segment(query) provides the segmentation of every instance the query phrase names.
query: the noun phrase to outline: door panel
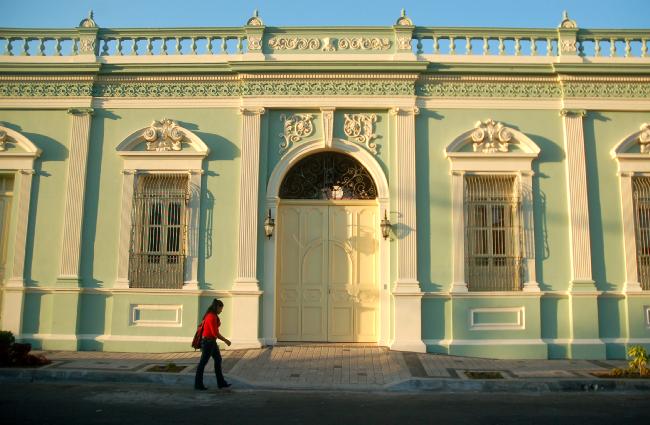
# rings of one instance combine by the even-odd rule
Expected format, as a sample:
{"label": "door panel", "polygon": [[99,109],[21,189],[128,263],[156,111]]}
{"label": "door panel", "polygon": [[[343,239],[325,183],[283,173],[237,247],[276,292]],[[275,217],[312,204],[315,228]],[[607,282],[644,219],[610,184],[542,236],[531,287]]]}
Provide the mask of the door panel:
{"label": "door panel", "polygon": [[377,271],[378,243],[376,236],[378,219],[376,206],[332,205],[290,205],[281,205],[278,211],[278,339],[285,341],[377,342],[378,332],[378,313],[379,293],[376,275]]}
{"label": "door panel", "polygon": [[285,341],[325,341],[327,337],[327,298],[326,294],[327,268],[327,254],[326,250],[327,234],[327,206],[284,206],[279,209],[278,218],[278,251],[279,259],[278,282],[279,287],[278,312],[278,338]]}

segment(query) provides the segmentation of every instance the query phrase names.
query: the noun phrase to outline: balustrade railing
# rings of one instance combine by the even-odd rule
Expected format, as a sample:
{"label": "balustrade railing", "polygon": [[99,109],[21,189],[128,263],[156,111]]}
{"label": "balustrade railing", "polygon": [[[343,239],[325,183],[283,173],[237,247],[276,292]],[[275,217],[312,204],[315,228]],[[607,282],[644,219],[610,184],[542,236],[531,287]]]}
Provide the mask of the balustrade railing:
{"label": "balustrade railing", "polygon": [[495,30],[489,30],[478,28],[439,28],[417,27],[412,37],[415,41],[414,50],[416,54],[453,55],[513,56],[557,56],[558,33],[554,30],[507,29]]}
{"label": "balustrade railing", "polygon": [[[291,40],[292,28],[259,29],[253,37],[249,32],[251,27],[217,28],[138,29],[79,28],[66,30],[50,29],[0,29],[0,57],[28,57],[93,55],[101,57],[159,56],[174,55],[214,55],[243,54],[251,51],[269,53],[299,53],[300,49],[279,49],[273,45],[273,35],[278,33]],[[521,57],[551,57],[570,55],[586,58],[649,58],[650,30],[594,30],[574,28],[546,29],[510,29],[422,27],[410,27],[405,39],[388,27],[382,30],[388,37],[379,48],[369,49],[371,53],[382,53],[410,51],[418,55]],[[348,49],[329,48],[330,38],[319,40],[323,48],[311,49],[332,54],[351,53]],[[346,32],[344,28],[340,28],[338,39],[345,40]],[[305,28],[301,28],[299,34],[306,38]],[[356,28],[355,36],[359,37],[360,31]],[[411,38],[410,45],[408,35],[410,31]],[[370,30],[378,31],[376,27]]]}
{"label": "balustrade railing", "polygon": [[637,57],[645,58],[649,57],[648,52],[648,46],[650,39],[650,30],[643,31],[635,30],[596,30],[580,29],[577,35],[578,49],[579,56],[586,57],[606,57],[613,58],[622,57],[626,58]]}

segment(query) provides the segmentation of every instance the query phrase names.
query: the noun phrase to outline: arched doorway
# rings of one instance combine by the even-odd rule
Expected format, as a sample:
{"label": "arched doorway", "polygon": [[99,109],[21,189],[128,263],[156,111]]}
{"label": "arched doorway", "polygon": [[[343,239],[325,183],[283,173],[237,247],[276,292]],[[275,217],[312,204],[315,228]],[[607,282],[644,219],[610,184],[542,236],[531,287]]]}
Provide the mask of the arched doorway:
{"label": "arched doorway", "polygon": [[276,284],[277,340],[282,341],[377,342],[379,333],[379,312],[380,290],[378,271],[379,251],[379,209],[376,184],[364,166],[351,156],[342,153],[327,151],[309,155],[296,162],[284,177],[280,186],[277,216],[277,253]]}

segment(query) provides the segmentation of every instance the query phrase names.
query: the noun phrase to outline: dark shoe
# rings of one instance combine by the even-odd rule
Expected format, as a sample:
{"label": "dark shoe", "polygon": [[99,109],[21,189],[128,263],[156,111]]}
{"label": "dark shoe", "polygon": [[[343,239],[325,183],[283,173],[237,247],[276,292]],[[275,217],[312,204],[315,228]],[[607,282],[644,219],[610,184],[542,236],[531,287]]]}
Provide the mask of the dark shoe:
{"label": "dark shoe", "polygon": [[218,385],[218,387],[219,389],[226,388],[230,387],[232,384],[225,382],[225,383]]}
{"label": "dark shoe", "polygon": [[195,385],[194,388],[195,390],[199,390],[203,391],[204,390],[208,390],[208,388],[203,385]]}

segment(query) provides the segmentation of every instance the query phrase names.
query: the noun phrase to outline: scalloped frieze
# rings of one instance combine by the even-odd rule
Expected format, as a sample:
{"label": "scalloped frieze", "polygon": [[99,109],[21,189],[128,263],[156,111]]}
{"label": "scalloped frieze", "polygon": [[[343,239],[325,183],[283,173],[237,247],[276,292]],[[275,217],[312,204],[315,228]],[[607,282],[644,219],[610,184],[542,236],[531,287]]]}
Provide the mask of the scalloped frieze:
{"label": "scalloped frieze", "polygon": [[391,43],[388,38],[372,37],[343,37],[338,40],[338,48],[341,50],[386,50],[390,49]]}
{"label": "scalloped frieze", "polygon": [[321,47],[321,40],[317,38],[299,37],[273,37],[268,41],[269,47],[275,50],[319,50]]}

